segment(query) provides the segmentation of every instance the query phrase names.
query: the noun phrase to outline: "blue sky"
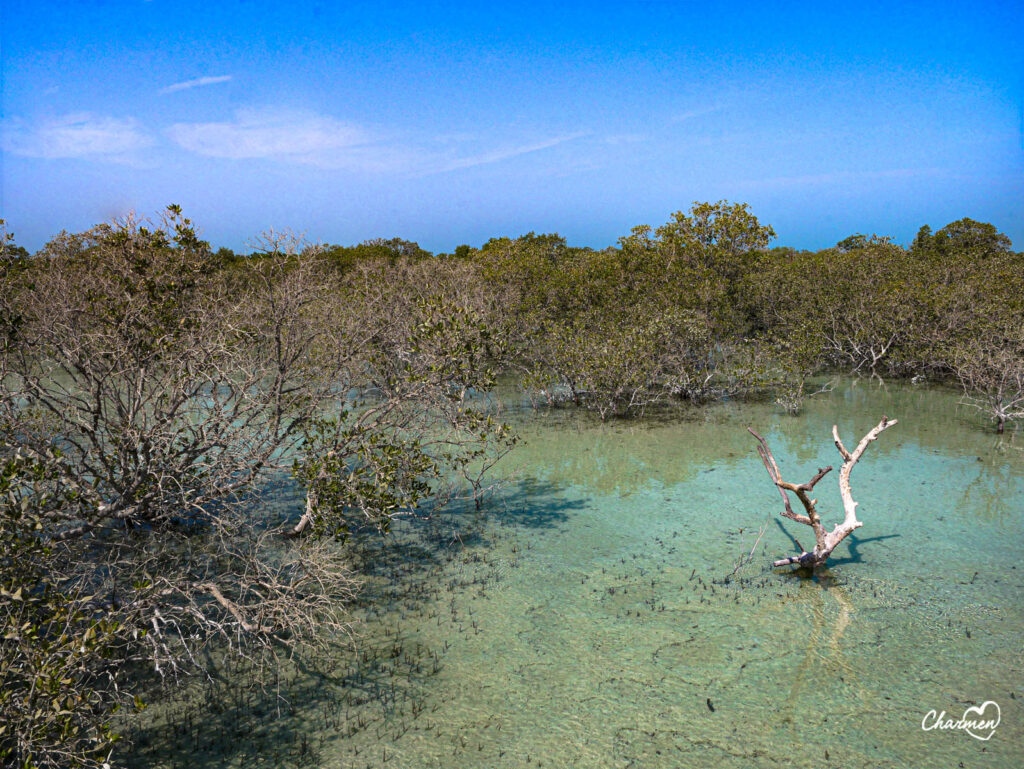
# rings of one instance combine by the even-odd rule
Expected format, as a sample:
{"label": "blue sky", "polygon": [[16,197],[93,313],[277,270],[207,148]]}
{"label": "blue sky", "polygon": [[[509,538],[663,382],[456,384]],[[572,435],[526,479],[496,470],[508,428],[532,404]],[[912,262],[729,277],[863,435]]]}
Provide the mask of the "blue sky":
{"label": "blue sky", "polygon": [[886,234],[907,243],[923,223],[937,228],[963,216],[991,222],[1024,247],[1024,2],[834,3],[707,2],[409,3],[116,0],[0,0],[0,149],[0,211],[19,242],[33,250],[62,229],[80,230],[132,210],[148,215],[179,203],[214,244],[240,248],[266,228],[289,228],[317,242],[351,243],[374,237],[405,236],[436,252],[502,235],[558,231],[576,245],[607,246],[639,223],[658,225],[696,200],[747,201],[761,221],[775,226],[779,244],[821,249],[855,232]]}

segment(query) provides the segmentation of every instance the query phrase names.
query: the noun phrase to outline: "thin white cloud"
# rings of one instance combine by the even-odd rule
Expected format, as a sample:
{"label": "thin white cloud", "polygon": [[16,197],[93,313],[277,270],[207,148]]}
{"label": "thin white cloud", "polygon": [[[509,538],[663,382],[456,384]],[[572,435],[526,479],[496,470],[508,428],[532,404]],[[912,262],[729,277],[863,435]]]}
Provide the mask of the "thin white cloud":
{"label": "thin white cloud", "polygon": [[640,143],[648,141],[648,136],[643,134],[633,133],[622,133],[620,134],[611,134],[604,137],[604,143],[611,145],[626,145]]}
{"label": "thin white cloud", "polygon": [[168,137],[184,149],[204,156],[233,159],[274,158],[314,164],[328,161],[339,153],[365,143],[369,139],[362,130],[332,118],[304,113],[272,111],[240,110],[232,121],[199,123],[176,123],[167,130]]}
{"label": "thin white cloud", "polygon": [[682,123],[700,117],[718,112],[726,108],[724,105],[714,105],[709,107],[690,110],[671,116],[670,123]]}
{"label": "thin white cloud", "polygon": [[135,118],[119,118],[82,112],[50,119],[36,125],[29,125],[25,121],[15,119],[4,124],[0,137],[0,144],[6,152],[17,155],[49,159],[70,158],[81,158],[123,160],[133,153],[152,145],[153,141],[141,128]]}
{"label": "thin white cloud", "polygon": [[232,76],[227,75],[221,76],[206,76],[173,84],[160,90],[160,94],[167,94],[189,89],[228,82],[232,80]]}
{"label": "thin white cloud", "polygon": [[[265,159],[329,169],[342,169],[360,172],[422,176],[453,171],[500,162],[553,147],[586,135],[579,133],[481,151],[475,137],[446,135],[429,140],[404,141],[327,116],[306,112],[249,109],[237,112],[231,121],[174,124],[165,131],[171,141],[188,151],[203,156],[236,160]],[[466,149],[475,144],[475,151]]]}
{"label": "thin white cloud", "polygon": [[428,166],[422,173],[426,174],[441,173],[500,162],[553,147],[588,135],[585,131],[571,134],[524,145],[503,148],[451,160],[436,162],[432,168]]}

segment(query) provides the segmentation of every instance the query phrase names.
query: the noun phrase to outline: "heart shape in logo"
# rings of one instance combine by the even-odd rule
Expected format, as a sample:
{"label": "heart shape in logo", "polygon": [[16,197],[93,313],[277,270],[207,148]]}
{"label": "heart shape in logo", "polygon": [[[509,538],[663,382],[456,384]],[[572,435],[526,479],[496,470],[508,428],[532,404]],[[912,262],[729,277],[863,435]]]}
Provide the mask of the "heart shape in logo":
{"label": "heart shape in logo", "polygon": [[[963,718],[964,722],[974,722],[976,726],[991,726],[991,730],[986,735],[977,733],[968,726],[965,727],[965,731],[973,737],[979,740],[986,741],[990,739],[1001,720],[1001,711],[999,705],[994,701],[986,701],[980,706],[970,707],[965,710]],[[985,712],[989,709],[989,705],[994,707],[994,719],[990,717],[986,717]],[[975,714],[978,718],[974,718]]]}

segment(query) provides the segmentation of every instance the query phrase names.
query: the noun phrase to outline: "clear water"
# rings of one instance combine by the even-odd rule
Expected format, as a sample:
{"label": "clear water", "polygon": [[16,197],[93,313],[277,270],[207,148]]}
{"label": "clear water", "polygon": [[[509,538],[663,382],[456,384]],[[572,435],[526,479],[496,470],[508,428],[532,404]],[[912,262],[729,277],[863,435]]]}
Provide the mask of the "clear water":
{"label": "clear water", "polygon": [[[505,466],[510,486],[484,517],[468,512],[426,525],[402,526],[384,551],[363,554],[375,567],[357,615],[363,620],[355,642],[318,667],[288,670],[278,689],[258,697],[227,685],[195,687],[181,700],[154,704],[145,714],[147,733],[133,759],[145,766],[556,767],[958,767],[1021,767],[1024,761],[1024,452],[1011,435],[999,440],[947,392],[932,388],[849,382],[809,401],[802,416],[789,418],[770,405],[724,404],[667,419],[602,425],[575,411],[523,417],[524,440]],[[769,482],[746,425],[764,433],[787,479],[802,482],[825,464],[839,465],[829,432],[835,421],[849,447],[885,414],[900,420],[867,450],[852,476],[862,527],[835,551],[828,571],[811,580],[771,566],[771,559],[795,553],[792,537],[812,543],[810,529],[779,517],[781,501]],[[987,742],[958,731],[923,731],[922,718],[933,708],[955,718],[988,699],[999,703],[1002,721]],[[826,524],[839,519],[840,505],[834,472],[816,488]],[[767,521],[752,562],[732,573]]]}

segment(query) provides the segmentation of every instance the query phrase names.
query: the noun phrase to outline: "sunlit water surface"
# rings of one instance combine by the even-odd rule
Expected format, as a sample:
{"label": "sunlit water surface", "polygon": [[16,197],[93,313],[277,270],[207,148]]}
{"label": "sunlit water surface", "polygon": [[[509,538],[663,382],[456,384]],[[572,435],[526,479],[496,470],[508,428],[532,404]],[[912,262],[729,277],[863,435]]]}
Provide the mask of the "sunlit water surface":
{"label": "sunlit water surface", "polygon": [[[522,443],[502,466],[510,484],[481,516],[471,511],[400,527],[386,547],[364,554],[374,566],[356,616],[362,620],[355,641],[315,668],[289,669],[274,690],[256,696],[225,685],[195,686],[179,700],[154,703],[144,715],[134,762],[148,766],[541,767],[1017,767],[1024,766],[1024,562],[1024,452],[1010,435],[1001,440],[943,389],[858,382],[809,400],[801,417],[788,417],[770,404],[724,404],[659,419],[602,425],[574,411],[521,416]],[[792,537],[813,545],[810,529],[779,517],[780,501],[745,429],[749,424],[766,436],[787,480],[803,483],[821,466],[840,463],[829,433],[835,421],[849,448],[885,414],[900,420],[867,450],[852,476],[862,527],[835,551],[828,571],[811,580],[771,566],[772,559],[796,553]],[[924,731],[921,720],[933,709],[955,719],[988,699],[998,703],[1002,719],[988,741],[957,731]],[[841,517],[835,471],[815,489],[827,525]],[[752,562],[736,570],[739,559],[754,548]]]}

